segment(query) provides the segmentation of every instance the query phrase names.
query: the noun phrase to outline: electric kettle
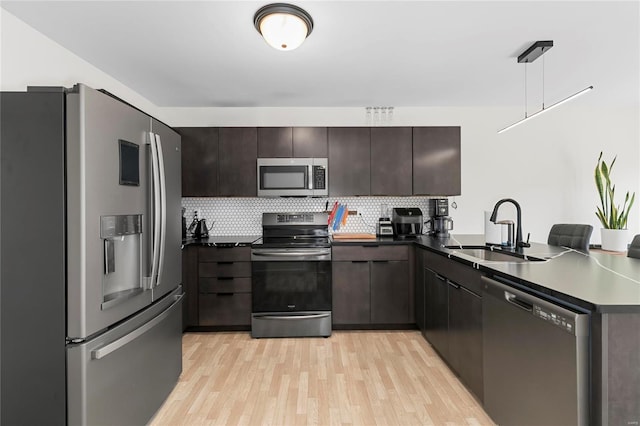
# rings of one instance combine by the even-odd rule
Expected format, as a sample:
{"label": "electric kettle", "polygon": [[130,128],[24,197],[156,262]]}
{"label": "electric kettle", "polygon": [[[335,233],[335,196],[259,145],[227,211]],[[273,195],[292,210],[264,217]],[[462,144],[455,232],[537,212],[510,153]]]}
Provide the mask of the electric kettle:
{"label": "electric kettle", "polygon": [[199,239],[208,238],[209,236],[209,230],[207,227],[206,223],[206,219],[202,219],[197,222],[193,235],[194,238]]}

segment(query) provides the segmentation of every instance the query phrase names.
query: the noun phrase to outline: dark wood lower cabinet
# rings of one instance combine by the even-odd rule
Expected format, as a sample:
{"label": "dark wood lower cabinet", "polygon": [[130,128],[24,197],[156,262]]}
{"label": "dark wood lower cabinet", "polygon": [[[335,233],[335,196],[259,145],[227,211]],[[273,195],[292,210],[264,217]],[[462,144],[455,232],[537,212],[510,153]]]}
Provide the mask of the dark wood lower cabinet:
{"label": "dark wood lower cabinet", "polygon": [[406,324],[410,322],[409,313],[409,266],[407,261],[373,261],[370,266],[371,308],[371,323],[376,324]]}
{"label": "dark wood lower cabinet", "polygon": [[332,250],[333,261],[332,266],[332,312],[333,324],[345,329],[352,325],[374,328],[378,326],[387,327],[396,325],[404,328],[414,323],[414,318],[412,278],[409,246],[403,245],[363,245],[365,246],[351,245],[347,246],[334,246]]}
{"label": "dark wood lower cabinet", "polygon": [[369,324],[371,316],[370,301],[369,261],[340,261],[332,263],[332,319],[334,324],[340,324],[344,325],[353,324]]}
{"label": "dark wood lower cabinet", "polygon": [[479,399],[483,400],[483,381],[482,366],[483,352],[482,329],[482,298],[464,287],[454,283],[449,285],[449,319],[448,348],[449,362],[453,369],[458,373],[462,380],[474,393]]}
{"label": "dark wood lower cabinet", "polygon": [[425,250],[418,250],[418,265],[422,260],[423,266],[422,280],[416,279],[416,298],[423,297],[423,304],[416,300],[416,315],[420,306],[424,306],[424,336],[478,399],[483,401],[483,351],[482,328],[482,303],[480,279],[482,273],[470,267]]}
{"label": "dark wood lower cabinet", "polygon": [[183,290],[185,294],[183,305],[183,330],[189,327],[198,326],[198,252],[197,247],[191,246],[185,246],[182,252],[182,274]]}
{"label": "dark wood lower cabinet", "polygon": [[449,307],[448,302],[448,285],[445,278],[428,269],[425,272],[425,337],[440,354],[444,359],[448,358],[448,311]]}
{"label": "dark wood lower cabinet", "polygon": [[183,250],[183,284],[186,295],[184,319],[185,328],[195,329],[209,327],[221,330],[249,330],[251,322],[251,274],[250,247],[243,246],[230,248],[222,247],[188,246]]}
{"label": "dark wood lower cabinet", "polygon": [[415,318],[417,326],[424,336],[425,330],[425,314],[426,316],[425,305],[426,300],[425,293],[425,274],[423,249],[416,249],[415,262]]}
{"label": "dark wood lower cabinet", "polygon": [[200,294],[199,303],[199,309],[200,313],[199,322],[199,326],[249,326],[251,318],[251,293],[216,293],[212,294]]}

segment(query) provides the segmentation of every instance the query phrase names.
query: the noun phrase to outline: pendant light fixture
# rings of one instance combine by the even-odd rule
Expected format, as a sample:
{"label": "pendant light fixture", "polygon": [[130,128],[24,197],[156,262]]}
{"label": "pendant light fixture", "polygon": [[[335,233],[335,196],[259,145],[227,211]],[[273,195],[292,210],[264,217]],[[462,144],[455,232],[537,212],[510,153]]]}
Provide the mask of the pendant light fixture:
{"label": "pendant light fixture", "polygon": [[288,51],[293,50],[300,46],[313,29],[313,21],[310,15],[306,11],[299,7],[294,5],[282,3],[273,3],[265,6],[259,9],[254,16],[254,25],[257,30],[269,45],[278,50]]}
{"label": "pendant light fixture", "polygon": [[542,78],[542,109],[530,115],[527,114],[527,106],[526,85],[527,81],[526,76],[526,64],[532,62],[541,56],[553,46],[553,41],[537,41],[520,55],[518,57],[517,62],[525,64],[525,114],[524,118],[498,131],[499,134],[542,114],[564,103],[588,92],[593,89],[593,86],[589,86],[545,108],[544,99],[544,61],[542,69],[543,73]]}

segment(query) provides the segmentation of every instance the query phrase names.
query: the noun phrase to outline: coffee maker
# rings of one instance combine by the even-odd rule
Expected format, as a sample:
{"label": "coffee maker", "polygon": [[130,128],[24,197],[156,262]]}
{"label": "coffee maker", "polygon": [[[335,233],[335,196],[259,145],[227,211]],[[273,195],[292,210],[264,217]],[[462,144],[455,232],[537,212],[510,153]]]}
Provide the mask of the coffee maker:
{"label": "coffee maker", "polygon": [[429,213],[430,219],[425,222],[428,235],[438,238],[449,238],[449,231],[453,229],[453,220],[447,215],[449,214],[448,199],[444,198],[439,198],[437,199],[429,199]]}
{"label": "coffee maker", "polygon": [[422,233],[422,224],[423,220],[422,211],[418,208],[393,208],[393,214],[392,219],[394,236],[401,238],[414,238]]}
{"label": "coffee maker", "polygon": [[392,225],[391,218],[389,213],[389,209],[387,204],[381,204],[380,217],[376,226],[376,236],[393,236],[394,233]]}

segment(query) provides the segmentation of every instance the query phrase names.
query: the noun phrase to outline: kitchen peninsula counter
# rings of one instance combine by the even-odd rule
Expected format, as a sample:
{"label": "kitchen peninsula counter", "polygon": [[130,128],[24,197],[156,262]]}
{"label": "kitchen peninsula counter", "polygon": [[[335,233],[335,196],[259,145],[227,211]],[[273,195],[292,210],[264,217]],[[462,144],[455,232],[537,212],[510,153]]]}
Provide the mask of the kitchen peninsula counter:
{"label": "kitchen peninsula counter", "polygon": [[418,247],[429,250],[479,270],[489,275],[495,275],[542,294],[591,311],[617,313],[640,313],[640,260],[621,256],[615,256],[599,251],[592,251],[586,254],[560,247],[539,243],[531,243],[531,247],[522,249],[525,255],[544,259],[544,261],[516,262],[501,262],[480,260],[457,252],[444,246],[484,246],[484,235],[453,235],[447,239],[440,239],[422,235],[415,238],[403,238],[379,237],[375,239],[332,240],[332,246],[351,245],[379,245],[412,244]]}
{"label": "kitchen peninsula counter", "polygon": [[544,261],[510,262],[483,261],[458,253],[453,249],[448,249],[443,246],[464,245],[484,246],[484,235],[460,235],[444,240],[421,236],[417,245],[471,266],[491,275],[497,275],[533,290],[592,311],[616,313],[629,312],[640,313],[640,260],[621,256],[613,256],[604,252],[594,252],[582,253],[571,249],[532,242],[531,247],[523,249],[523,254],[544,259]]}

